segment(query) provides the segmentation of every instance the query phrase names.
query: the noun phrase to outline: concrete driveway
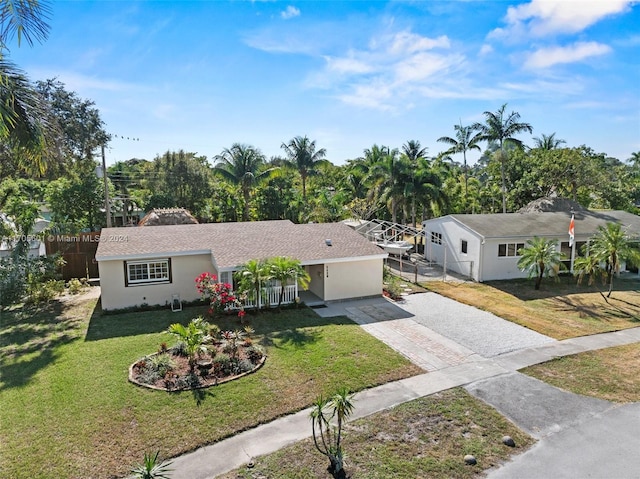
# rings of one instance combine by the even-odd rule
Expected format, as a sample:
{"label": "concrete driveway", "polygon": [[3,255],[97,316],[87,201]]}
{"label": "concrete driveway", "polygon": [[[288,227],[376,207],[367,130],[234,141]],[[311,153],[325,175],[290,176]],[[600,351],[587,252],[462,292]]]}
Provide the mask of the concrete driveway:
{"label": "concrete driveway", "polygon": [[322,316],[346,315],[370,333],[427,371],[433,371],[471,361],[495,357],[505,353],[552,343],[553,339],[507,321],[492,314],[433,293],[421,293],[406,296],[402,302],[393,302],[380,298],[334,303],[315,312]]}

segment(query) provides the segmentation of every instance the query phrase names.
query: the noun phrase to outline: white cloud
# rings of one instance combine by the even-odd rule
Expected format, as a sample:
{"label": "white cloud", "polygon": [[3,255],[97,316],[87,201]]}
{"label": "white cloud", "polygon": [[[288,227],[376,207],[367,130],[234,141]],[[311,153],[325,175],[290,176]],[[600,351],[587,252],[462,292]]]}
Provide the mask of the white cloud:
{"label": "white cloud", "polygon": [[493,53],[494,52],[494,48],[491,45],[487,44],[483,44],[479,52],[479,55],[482,56],[489,55]]}
{"label": "white cloud", "polygon": [[512,40],[530,37],[542,37],[553,34],[563,34],[580,32],[608,16],[628,11],[634,1],[628,0],[532,0],[531,2],[508,8],[505,18],[506,27],[493,30],[489,35],[490,38],[507,38]]}
{"label": "white cloud", "polygon": [[529,69],[547,68],[557,64],[562,64],[578,62],[590,57],[603,55],[608,53],[612,50],[609,46],[595,42],[578,42],[572,45],[564,47],[553,46],[555,47],[542,48],[529,55],[524,66]]}
{"label": "white cloud", "polygon": [[300,16],[301,12],[299,9],[293,6],[289,5],[285,10],[281,12],[281,17],[286,20],[289,19]]}
{"label": "white cloud", "polygon": [[341,58],[335,57],[325,56],[326,66],[327,70],[343,74],[362,74],[374,71],[374,66],[370,63],[350,56]]}

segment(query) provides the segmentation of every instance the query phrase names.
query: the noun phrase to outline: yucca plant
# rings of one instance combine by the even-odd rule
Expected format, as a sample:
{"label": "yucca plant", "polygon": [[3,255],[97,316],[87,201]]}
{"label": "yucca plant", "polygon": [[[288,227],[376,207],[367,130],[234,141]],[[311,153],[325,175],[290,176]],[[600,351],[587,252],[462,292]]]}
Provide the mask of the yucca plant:
{"label": "yucca plant", "polygon": [[[342,473],[344,462],[344,456],[341,442],[342,436],[342,427],[344,422],[354,410],[353,397],[347,388],[341,388],[332,396],[327,398],[320,396],[316,399],[312,406],[312,410],[310,415],[312,420],[312,432],[314,444],[318,451],[329,458],[330,463],[328,471],[336,477]],[[330,423],[335,419],[335,424]]]}
{"label": "yucca plant", "polygon": [[145,453],[143,463],[138,465],[131,471],[136,479],[170,479],[170,476],[166,475],[172,470],[168,468],[172,463],[164,463],[158,459],[159,451],[157,451],[155,455]]}

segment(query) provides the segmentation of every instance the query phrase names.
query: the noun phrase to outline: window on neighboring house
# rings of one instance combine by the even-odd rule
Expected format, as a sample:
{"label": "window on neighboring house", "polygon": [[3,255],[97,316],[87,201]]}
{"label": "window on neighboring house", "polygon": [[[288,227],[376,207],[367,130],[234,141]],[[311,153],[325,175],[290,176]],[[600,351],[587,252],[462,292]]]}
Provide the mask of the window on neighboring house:
{"label": "window on neighboring house", "polygon": [[166,283],[171,283],[171,264],[170,259],[158,259],[160,260],[140,261],[135,261],[125,262],[125,286],[129,285]]}
{"label": "window on neighboring house", "polygon": [[467,240],[461,240],[461,253],[466,254],[467,254],[468,250],[468,244]]}
{"label": "window on neighboring house", "polygon": [[431,232],[431,243],[442,245],[442,234],[437,232]]}
{"label": "window on neighboring house", "polygon": [[518,251],[525,247],[524,243],[503,243],[498,245],[498,257],[512,257],[519,256]]}

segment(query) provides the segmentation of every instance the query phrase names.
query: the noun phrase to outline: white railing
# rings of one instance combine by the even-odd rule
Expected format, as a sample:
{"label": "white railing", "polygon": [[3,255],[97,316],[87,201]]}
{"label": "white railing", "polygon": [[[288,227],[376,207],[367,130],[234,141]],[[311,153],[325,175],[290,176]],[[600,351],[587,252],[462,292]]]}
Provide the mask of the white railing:
{"label": "white railing", "polygon": [[[266,305],[270,307],[277,306],[278,304],[282,288],[281,286],[269,287],[261,288],[259,302],[258,306],[255,297],[255,292],[249,292],[247,298],[244,302],[244,308],[255,308],[257,305],[260,309]],[[291,304],[295,302],[298,295],[298,287],[297,283],[292,285],[288,285],[284,287],[284,293],[281,305]]]}

